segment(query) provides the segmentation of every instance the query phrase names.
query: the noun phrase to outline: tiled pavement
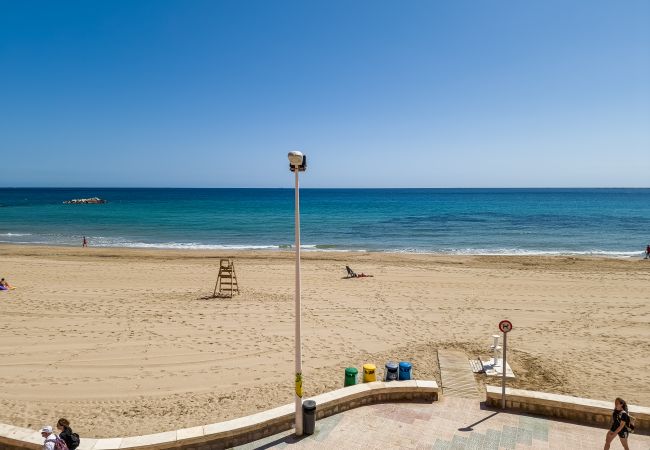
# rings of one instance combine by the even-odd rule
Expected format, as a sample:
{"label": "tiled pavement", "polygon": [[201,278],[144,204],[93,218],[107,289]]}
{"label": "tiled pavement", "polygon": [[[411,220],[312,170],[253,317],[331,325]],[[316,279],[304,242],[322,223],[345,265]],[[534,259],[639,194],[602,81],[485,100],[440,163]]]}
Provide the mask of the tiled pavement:
{"label": "tiled pavement", "polygon": [[[317,421],[315,435],[296,439],[291,430],[238,448],[242,450],[276,448],[317,448],[342,450],[351,449],[395,449],[399,448],[441,450],[472,449],[483,450],[516,449],[564,449],[569,450],[590,449],[602,449],[606,432],[602,427],[598,428],[525,415],[482,409],[478,400],[459,398],[446,398],[432,404],[415,403],[383,404],[358,408]],[[650,450],[650,436],[635,434],[629,438],[630,449]],[[612,449],[623,449],[618,438],[612,444]]]}

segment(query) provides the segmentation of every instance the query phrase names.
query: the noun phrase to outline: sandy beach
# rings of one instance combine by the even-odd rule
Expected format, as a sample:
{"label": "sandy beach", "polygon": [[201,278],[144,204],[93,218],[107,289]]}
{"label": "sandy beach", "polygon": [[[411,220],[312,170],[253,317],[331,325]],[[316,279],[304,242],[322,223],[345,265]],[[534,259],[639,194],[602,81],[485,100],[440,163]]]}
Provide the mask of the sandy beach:
{"label": "sandy beach", "polygon": [[[0,271],[18,289],[0,294],[0,422],[34,428],[67,416],[81,436],[106,437],[151,433],[221,421],[291,402],[293,381],[293,254],[289,252],[237,252],[149,250],[16,246],[2,245]],[[568,257],[460,256],[372,253],[305,252],[303,260],[303,353],[306,396],[341,387],[344,367],[372,362],[381,367],[388,360],[411,360],[416,378],[438,379],[437,348],[463,348],[470,357],[486,354],[499,319],[508,318],[515,324],[509,340],[511,362],[518,377],[513,386],[606,400],[621,396],[632,403],[650,406],[650,261]],[[209,299],[217,276],[219,257],[234,256],[242,294],[232,299]],[[359,272],[374,274],[372,278],[344,279],[346,263]]]}

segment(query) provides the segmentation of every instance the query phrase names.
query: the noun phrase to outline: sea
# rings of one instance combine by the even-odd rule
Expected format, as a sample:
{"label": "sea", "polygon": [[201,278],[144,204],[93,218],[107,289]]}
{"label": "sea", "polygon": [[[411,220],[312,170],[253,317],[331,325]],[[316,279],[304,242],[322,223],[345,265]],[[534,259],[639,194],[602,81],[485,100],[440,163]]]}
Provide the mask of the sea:
{"label": "sea", "polygon": [[[401,252],[476,255],[597,255],[639,259],[650,242],[650,189],[300,189],[302,249],[314,251]],[[294,189],[263,189],[33,188],[1,188],[0,193],[0,243],[80,246],[84,235],[94,247],[161,248],[179,249],[251,249],[272,251],[292,248],[294,240]],[[106,204],[71,205],[62,203],[69,199],[99,197],[106,200]]]}

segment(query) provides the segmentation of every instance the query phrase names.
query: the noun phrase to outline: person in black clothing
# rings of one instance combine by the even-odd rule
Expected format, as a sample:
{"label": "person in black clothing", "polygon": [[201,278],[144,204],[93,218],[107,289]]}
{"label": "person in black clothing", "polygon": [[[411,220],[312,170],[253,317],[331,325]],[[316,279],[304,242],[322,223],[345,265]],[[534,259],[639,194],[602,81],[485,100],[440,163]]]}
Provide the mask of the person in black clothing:
{"label": "person in black clothing", "polygon": [[78,447],[80,442],[79,437],[75,432],[74,434],[71,428],[68,420],[64,418],[60,418],[57,423],[57,428],[59,431],[59,438],[63,440],[66,444],[69,450],[74,450]]}
{"label": "person in black clothing", "polygon": [[606,436],[604,450],[609,450],[611,443],[618,434],[621,443],[625,450],[629,450],[627,439],[629,434],[629,430],[627,426],[629,423],[628,407],[625,401],[620,397],[615,399],[615,407],[612,414],[612,424]]}

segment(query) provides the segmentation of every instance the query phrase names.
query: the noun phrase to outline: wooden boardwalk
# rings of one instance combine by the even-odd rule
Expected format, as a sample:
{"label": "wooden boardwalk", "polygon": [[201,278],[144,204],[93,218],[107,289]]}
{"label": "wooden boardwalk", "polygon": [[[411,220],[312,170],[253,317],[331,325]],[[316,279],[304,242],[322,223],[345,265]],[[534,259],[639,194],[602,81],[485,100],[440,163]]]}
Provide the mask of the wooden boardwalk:
{"label": "wooden boardwalk", "polygon": [[442,385],[443,395],[453,397],[479,399],[479,394],[478,387],[476,382],[466,354],[460,351],[443,349],[438,351],[438,355]]}

